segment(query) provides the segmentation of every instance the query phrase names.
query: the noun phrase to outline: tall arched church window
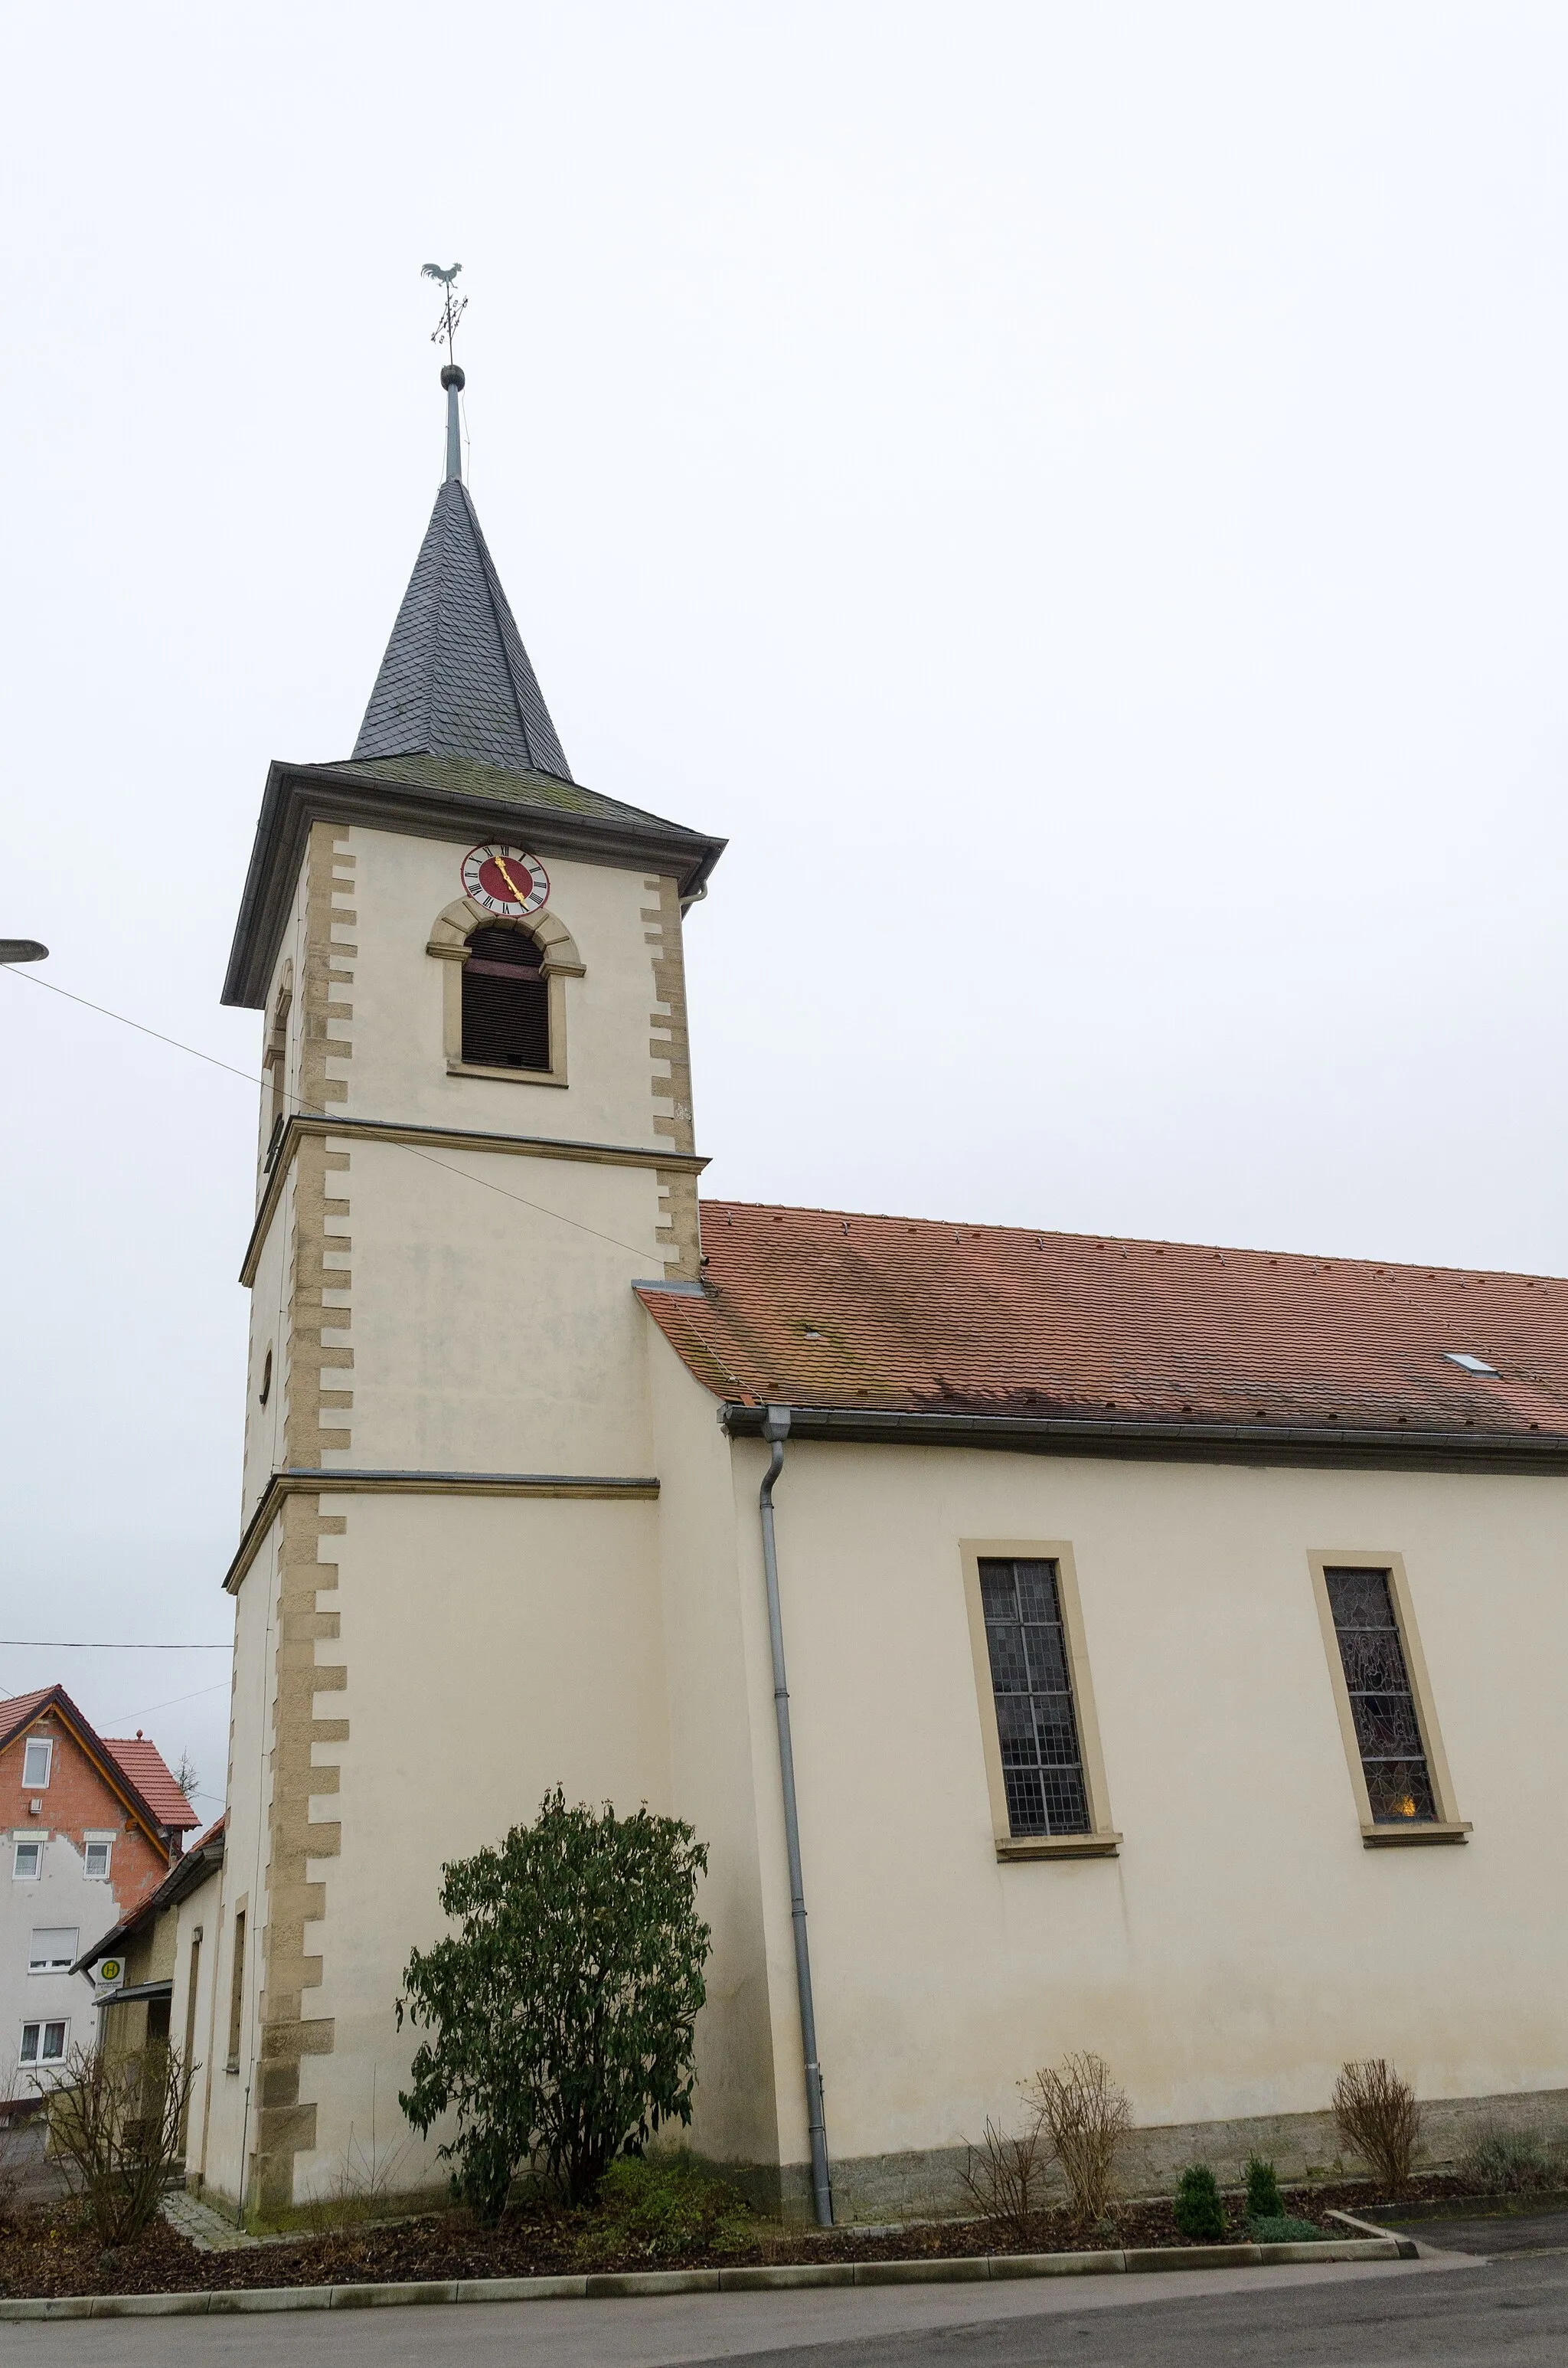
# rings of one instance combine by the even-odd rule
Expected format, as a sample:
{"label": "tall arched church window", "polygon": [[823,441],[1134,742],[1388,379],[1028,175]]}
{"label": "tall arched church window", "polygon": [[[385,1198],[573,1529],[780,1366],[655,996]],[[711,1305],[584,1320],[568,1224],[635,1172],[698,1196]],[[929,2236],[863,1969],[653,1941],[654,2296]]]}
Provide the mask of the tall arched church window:
{"label": "tall arched church window", "polygon": [[550,993],[540,947],[522,929],[488,926],[472,932],[461,975],[461,1059],[465,1064],[549,1073],[551,1068]]}

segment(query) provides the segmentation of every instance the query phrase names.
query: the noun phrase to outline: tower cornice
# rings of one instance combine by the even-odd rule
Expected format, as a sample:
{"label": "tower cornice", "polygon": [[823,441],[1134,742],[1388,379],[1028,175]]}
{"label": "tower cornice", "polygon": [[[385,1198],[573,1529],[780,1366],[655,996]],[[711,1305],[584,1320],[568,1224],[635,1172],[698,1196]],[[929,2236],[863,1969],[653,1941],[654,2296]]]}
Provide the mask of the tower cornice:
{"label": "tower cornice", "polygon": [[255,1283],[260,1254],[282,1195],[289,1169],[301,1142],[308,1139],[390,1144],[451,1152],[475,1152],[606,1167],[631,1167],[699,1178],[710,1163],[707,1155],[685,1153],[665,1146],[629,1145],[566,1138],[511,1134],[415,1122],[297,1113],[290,1117],[268,1159],[265,1184],[237,1279],[247,1289]]}
{"label": "tower cornice", "polygon": [[641,867],[676,878],[683,903],[699,894],[726,844],[553,776],[515,772],[462,758],[419,754],[326,765],[274,760],[269,769],[222,996],[225,1005],[262,1008],[312,823],[323,821],[437,838],[523,836],[540,854],[620,868]]}

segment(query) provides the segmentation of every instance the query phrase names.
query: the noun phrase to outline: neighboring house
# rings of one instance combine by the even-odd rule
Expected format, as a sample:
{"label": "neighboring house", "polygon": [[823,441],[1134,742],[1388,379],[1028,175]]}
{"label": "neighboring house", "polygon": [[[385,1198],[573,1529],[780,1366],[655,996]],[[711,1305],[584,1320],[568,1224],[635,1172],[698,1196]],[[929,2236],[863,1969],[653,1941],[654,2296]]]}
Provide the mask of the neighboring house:
{"label": "neighboring house", "polygon": [[[216,1942],[226,1819],[222,1816],[190,1846],[152,1894],[82,1954],[71,1970],[93,1984],[101,2045],[111,2055],[137,2054],[150,2044],[174,2039],[182,2048],[186,2063],[196,2067],[186,2126],[201,2130],[211,2050],[212,1948],[206,1946],[209,1934]],[[93,1979],[97,1965],[117,1959],[119,1983],[113,1990],[100,1990]]]}
{"label": "neighboring house", "polygon": [[0,1882],[0,2087],[26,2096],[34,2080],[62,2061],[74,2041],[92,2036],[92,2019],[71,1969],[86,1948],[153,1893],[179,1852],[184,1834],[199,1822],[153,1745],[143,1738],[102,1738],[59,1685],[0,1702],[0,1827],[8,1837]]}
{"label": "neighboring house", "polygon": [[[395,2016],[408,1951],[437,1937],[442,1863],[495,1840],[550,1789],[687,1817],[710,1850],[701,1907],[713,1930],[691,2144],[791,2212],[812,2209],[814,2169],[842,2214],[942,2203],[988,2115],[1016,2127],[1018,2080],[1073,2048],[1102,2052],[1130,2092],[1138,2128],[1126,2175],[1153,2183],[1200,2156],[1233,2175],[1254,2145],[1290,2170],[1335,2157],[1329,2096],[1344,2058],[1385,2055],[1415,2080],[1440,2152],[1506,2118],[1568,2130],[1568,1283],[723,1201],[699,1208],[681,931],[722,846],[573,780],[458,471],[454,391],[449,467],[352,757],[270,769],[224,997],[265,1014],[255,1209],[241,1267],[252,1301],[230,1776],[213,2078],[195,2178],[274,2214],[329,2186],[405,2082],[416,2034]],[[732,977],[727,994],[792,1143],[815,1123],[784,973]],[[927,1023],[935,928],[960,963],[983,965],[990,926],[938,848],[897,1021],[915,1042]],[[826,2118],[812,2138],[795,1934],[774,1639],[788,1658],[800,1854]],[[838,895],[830,847],[792,843],[784,805],[771,817],[781,906]],[[772,1623],[758,1491],[776,1478],[778,1618]],[[402,2178],[439,2188],[438,2131],[405,2148]],[[950,1078],[932,1039],[929,1124],[951,1123]],[[944,753],[958,819],[965,767]],[[1057,1016],[1042,967],[1040,1029]]]}

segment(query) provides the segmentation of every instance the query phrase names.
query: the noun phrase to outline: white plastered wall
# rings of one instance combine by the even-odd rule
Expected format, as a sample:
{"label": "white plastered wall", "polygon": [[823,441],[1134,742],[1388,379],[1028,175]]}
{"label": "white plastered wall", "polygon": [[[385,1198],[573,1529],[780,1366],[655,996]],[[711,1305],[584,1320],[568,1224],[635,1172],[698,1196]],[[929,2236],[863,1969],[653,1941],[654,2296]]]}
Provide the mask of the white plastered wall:
{"label": "white plastered wall", "polygon": [[354,856],[354,928],[344,932],[358,947],[352,992],[354,1058],[347,1067],[347,1115],[514,1134],[560,1136],[633,1146],[654,1145],[649,1044],[653,977],[642,912],[652,903],[642,871],[551,859],[549,910],[574,939],[585,975],[566,980],[568,1084],[563,1087],[529,1080],[448,1076],[443,1034],[447,963],[426,952],[432,928],[444,908],[463,897],[460,867],[472,841],[427,839],[358,825],[341,835]]}
{"label": "white plastered wall", "polygon": [[442,1148],[437,1163],[401,1145],[343,1138],[352,1158],[354,1406],[351,1450],[326,1450],[323,1464],[395,1469],[632,1475],[651,1471],[640,1308],[630,1285],[662,1269],[656,1179],[652,1170]]}
{"label": "white plastered wall", "polygon": [[[29,1825],[0,1834],[0,1883],[5,1885],[0,1930],[0,2097],[31,2094],[31,2077],[47,2066],[21,2065],[18,2059],[24,2023],[62,2019],[68,2022],[67,2046],[93,2043],[97,2029],[91,1985],[81,1975],[29,1973],[32,1932],[43,1929],[77,1932],[75,1954],[83,1953],[118,1921],[119,1912],[112,1882],[86,1879],[84,1854],[67,1833],[51,1830],[46,1815]],[[43,1843],[39,1877],[16,1880],[14,1876],[16,1834]],[[119,1821],[105,1819],[105,1833]]]}
{"label": "white plastered wall", "polygon": [[[221,1929],[222,1870],[220,1865],[181,1900],[176,1909],[170,2029],[171,2041],[184,2053],[194,2070],[187,2125],[186,2157],[188,2170],[199,2159],[208,2087],[214,2075],[223,2078],[222,2064],[212,2065],[211,2005],[214,1993],[214,1965]],[[198,1930],[202,1937],[197,1959],[195,2013],[190,2013],[193,1946]]]}
{"label": "white plastered wall", "polygon": [[[1107,2055],[1143,2125],[1324,2109],[1346,2056],[1388,2055],[1429,2099],[1568,2087],[1568,2012],[1559,1972],[1568,1938],[1568,1886],[1553,1816],[1568,1785],[1568,1738],[1555,1700],[1568,1640],[1563,1483],[1546,1480],[1165,1465],[792,1442],[776,1497],[806,1890],[831,2148],[841,2159],[951,2147],[1017,2114],[1015,2081],[1074,2047]],[[994,1853],[960,1551],[965,1538],[1072,1542],[1119,1857],[999,1864]],[[1360,1833],[1306,1560],[1312,1550],[1403,1553],[1468,1844],[1366,1850]],[[785,1878],[761,1617],[756,1497],[766,1450],[744,1441],[734,1448],[737,1557],[748,1663],[784,2159],[805,2157]]]}
{"label": "white plastered wall", "polygon": [[[234,2203],[239,2197],[241,2152],[254,2149],[254,2114],[247,2112],[246,2091],[256,2087],[259,1975],[266,1913],[272,1711],[276,1690],[278,1520],[274,1520],[238,1592],[233,1674],[226,1843],[214,1933],[203,1944],[213,2003],[209,2018],[208,2069],[199,2123],[192,2114],[187,2173]],[[235,1913],[243,1903],[246,1916],[240,2055],[236,2071],[226,2069]],[[170,2027],[180,2037],[184,2022],[176,2019]]]}
{"label": "white plastered wall", "polygon": [[[303,978],[306,939],[306,868],[301,865],[268,984],[266,1003],[258,1022],[258,1061],[264,1058],[285,980],[291,982],[283,1071],[284,1110],[290,1114],[299,1108]],[[265,1088],[259,1096],[256,1191],[258,1203],[266,1184],[264,1166],[272,1126],[274,1097]]]}
{"label": "white plastered wall", "polygon": [[[285,1417],[288,1396],[289,1284],[295,1217],[295,1174],[290,1167],[261,1249],[251,1291],[245,1405],[241,1529],[252,1516],[272,1472],[285,1464]],[[266,1406],[260,1398],[269,1352],[273,1365]]]}
{"label": "white plastered wall", "polygon": [[[709,1871],[699,1907],[714,1935],[706,1974],[708,2001],[698,2022],[692,2146],[713,2161],[767,2166],[780,2160],[772,1994],[757,1839],[758,1782],[770,1827],[778,1818],[778,1762],[756,1748],[757,1692],[740,1589],[751,1584],[739,1566],[730,1447],[717,1428],[715,1401],[696,1384],[647,1317],[655,1467],[661,1481],[658,1530],[674,1808],[710,1849]],[[767,1743],[772,1738],[771,1691],[763,1697]]]}
{"label": "white plastered wall", "polygon": [[509,1825],[532,1819],[546,1791],[560,1782],[568,1800],[668,1812],[671,1789],[653,1503],[601,1499],[346,1497],[324,1495],[322,1510],[349,1512],[347,1533],[330,1542],[339,1572],[340,1638],[327,1648],[348,1668],[348,1690],[333,1702],[349,1720],[349,1741],[315,1747],[316,1763],[340,1767],[341,1855],[312,1864],[327,1879],[328,1919],[323,1928],[323,1979],[309,2010],[334,2020],[334,2052],[304,2059],[301,2101],[317,2103],[316,2147],[296,2160],[296,2198],[331,2188],[355,2152],[363,2162],[374,2112],[379,2151],[398,2147],[391,2180],[400,2192],[445,2180],[434,2151],[445,2130],[421,2142],[403,2124],[395,2100],[419,2034],[395,2029],[395,2004],[411,1947],[430,1944],[445,1929],[437,1902],[442,1862],[499,1841]]}

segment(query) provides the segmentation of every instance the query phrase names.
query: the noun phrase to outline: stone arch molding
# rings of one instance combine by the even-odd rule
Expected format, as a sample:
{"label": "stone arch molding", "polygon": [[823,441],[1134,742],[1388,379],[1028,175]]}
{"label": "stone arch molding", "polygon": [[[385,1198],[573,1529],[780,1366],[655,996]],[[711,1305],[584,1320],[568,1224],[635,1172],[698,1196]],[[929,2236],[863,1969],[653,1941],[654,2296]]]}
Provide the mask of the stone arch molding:
{"label": "stone arch molding", "polygon": [[[521,920],[493,915],[465,897],[445,906],[431,928],[426,952],[445,964],[443,989],[443,1039],[448,1076],[486,1078],[513,1085],[565,1087],[568,1083],[566,980],[585,976],[585,969],[571,934],[548,908]],[[462,1057],[462,964],[468,960],[471,936],[480,928],[511,928],[529,937],[541,951],[540,970],[548,985],[551,1066],[548,1072],[494,1068],[466,1063]]]}
{"label": "stone arch molding", "polygon": [[586,971],[570,932],[548,908],[521,920],[494,916],[464,897],[445,906],[432,926],[426,949],[428,956],[459,963],[468,959],[470,937],[481,927],[512,928],[530,937],[542,951],[541,971],[545,976],[582,977]]}

